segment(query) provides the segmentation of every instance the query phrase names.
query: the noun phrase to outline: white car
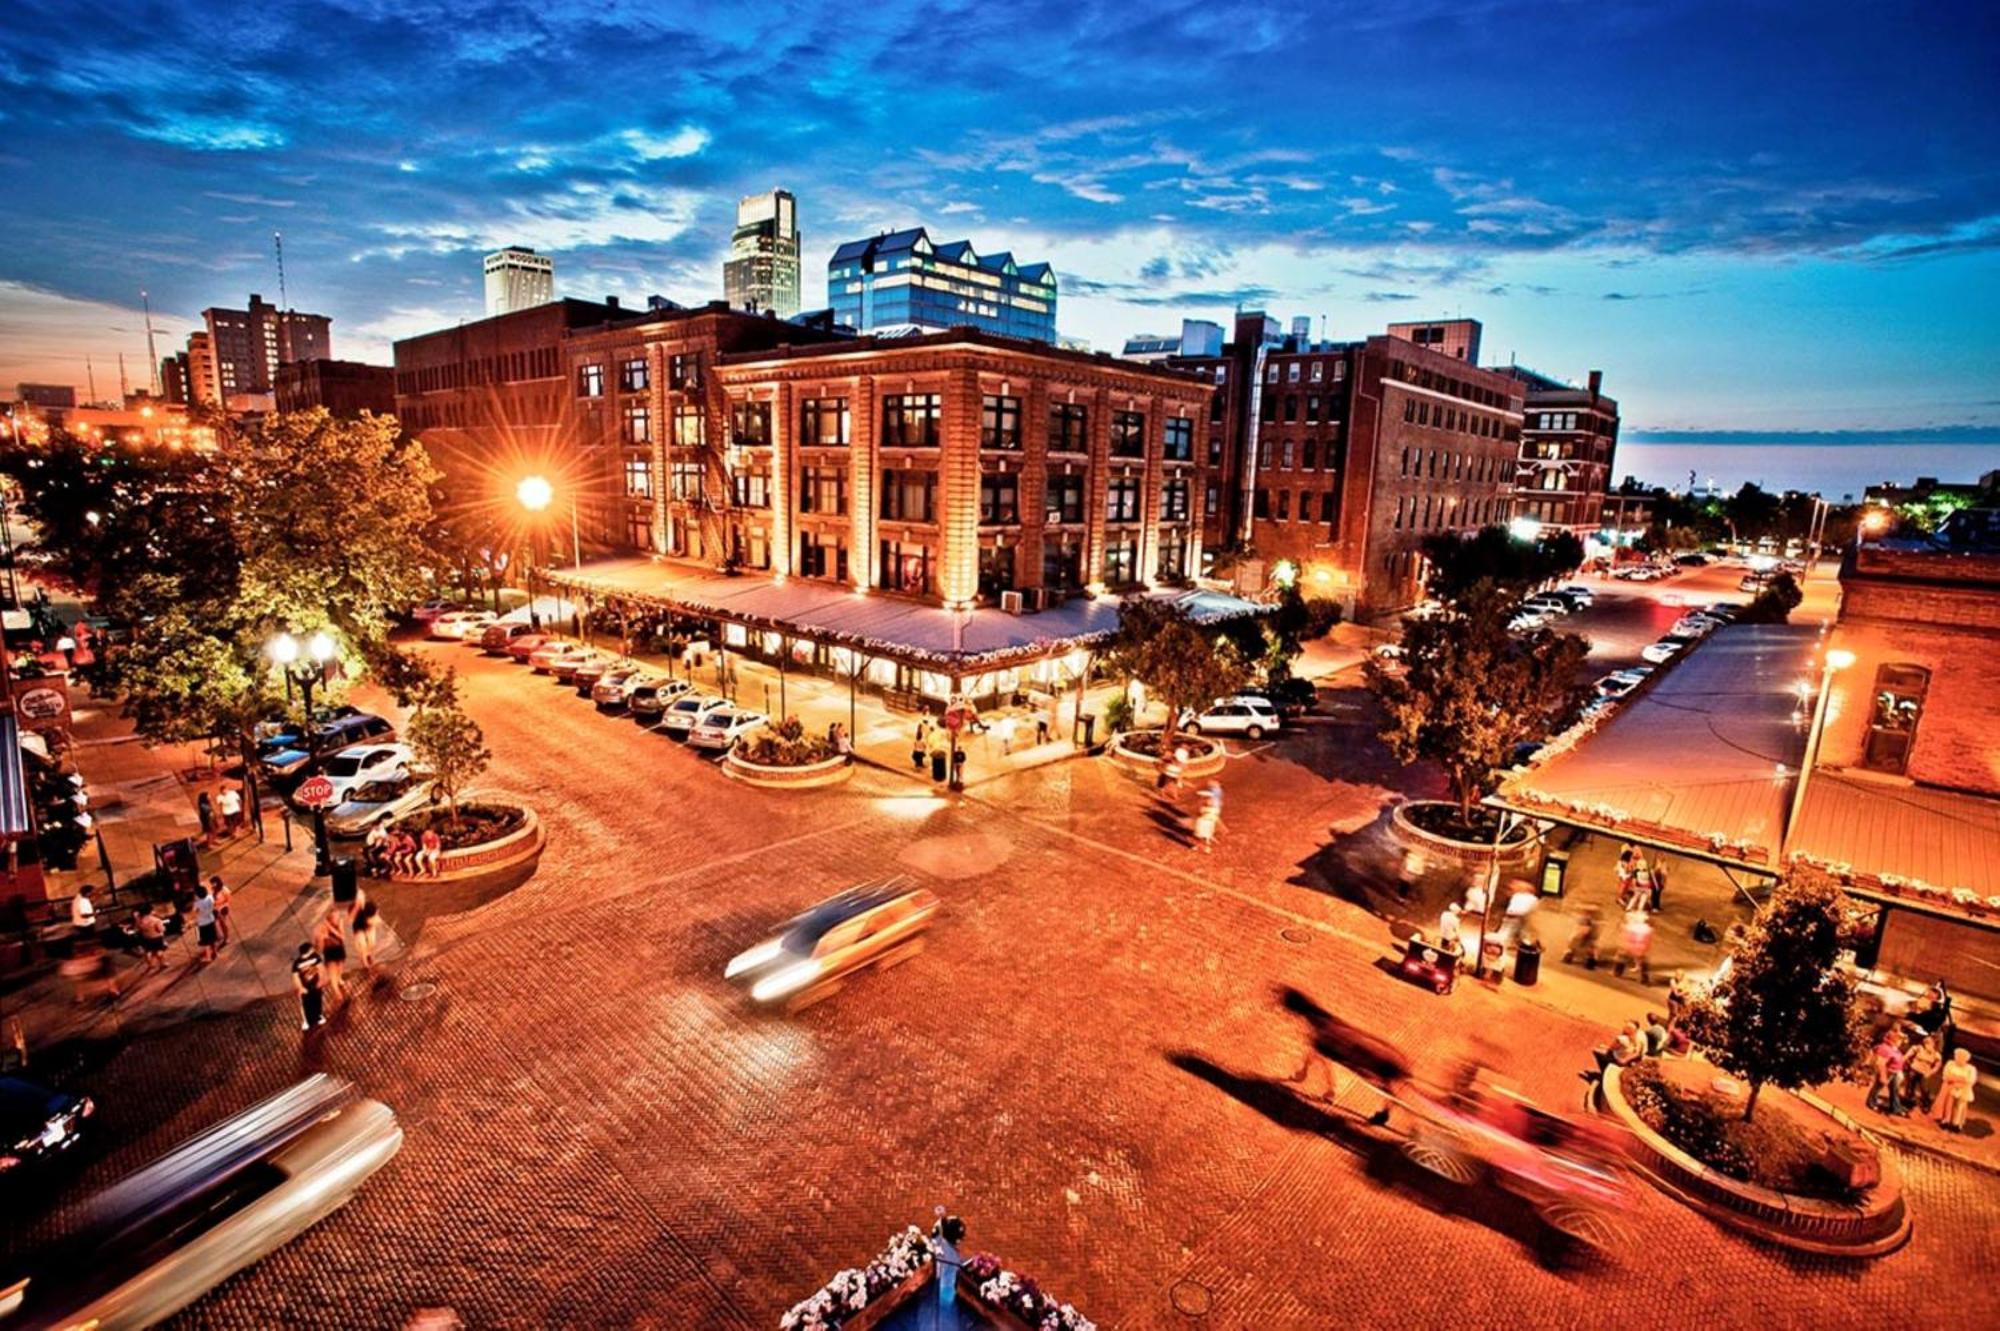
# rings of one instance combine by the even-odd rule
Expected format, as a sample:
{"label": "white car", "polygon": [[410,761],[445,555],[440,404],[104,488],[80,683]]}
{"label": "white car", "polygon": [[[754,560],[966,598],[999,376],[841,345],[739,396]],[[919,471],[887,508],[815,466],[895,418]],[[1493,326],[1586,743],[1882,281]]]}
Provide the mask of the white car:
{"label": "white car", "polygon": [[1669,630],[1670,635],[1686,637],[1703,636],[1721,626],[1723,621],[1695,611],[1681,617]]}
{"label": "white car", "polygon": [[1547,616],[1532,610],[1522,609],[1511,618],[1507,627],[1514,632],[1528,632],[1542,628],[1547,625]]}
{"label": "white car", "polygon": [[1588,609],[1594,602],[1594,592],[1588,586],[1581,584],[1567,584],[1557,589],[1559,594],[1569,599],[1580,609]]}
{"label": "white car", "polygon": [[568,661],[581,661],[589,658],[595,653],[579,643],[567,641],[550,641],[532,651],[526,659],[536,674],[552,674],[558,666]]}
{"label": "white car", "polygon": [[428,635],[431,639],[445,641],[477,640],[487,627],[497,621],[498,617],[493,611],[458,611],[446,611],[429,621]]}
{"label": "white car", "polygon": [[442,598],[432,598],[411,609],[410,616],[415,622],[427,624],[444,614],[456,609],[458,603]]}
{"label": "white car", "polygon": [[428,775],[418,770],[401,777],[363,782],[350,789],[340,803],[326,811],[327,834],[337,838],[361,838],[378,823],[385,823],[438,802],[439,798]]}
{"label": "white car", "polygon": [[1218,700],[1188,723],[1187,728],[1197,734],[1242,735],[1253,740],[1260,739],[1267,733],[1276,733],[1282,729],[1282,720],[1276,708],[1266,699],[1248,696],[1238,696]]}
{"label": "white car", "polygon": [[353,790],[362,784],[390,780],[407,775],[413,756],[410,746],[399,744],[365,744],[344,749],[322,760],[321,772],[334,787],[333,805],[345,801]]}
{"label": "white car", "polygon": [[635,691],[643,687],[657,687],[662,678],[636,663],[608,670],[592,684],[590,696],[600,710],[613,711],[626,707]]}
{"label": "white car", "polygon": [[711,712],[731,706],[726,700],[714,695],[685,693],[670,703],[661,711],[660,728],[670,736],[685,740],[699,723]]}
{"label": "white car", "polygon": [[1552,594],[1543,594],[1527,598],[1522,604],[1522,609],[1546,616],[1558,616],[1570,614],[1574,608],[1568,600]]}
{"label": "white car", "polygon": [[1678,655],[1684,648],[1687,643],[1669,638],[1664,638],[1642,649],[1641,655],[1643,660],[1657,664],[1663,664]]}
{"label": "white car", "polygon": [[688,742],[691,747],[724,751],[730,748],[740,736],[763,724],[767,719],[762,713],[726,706],[704,713],[688,734]]}

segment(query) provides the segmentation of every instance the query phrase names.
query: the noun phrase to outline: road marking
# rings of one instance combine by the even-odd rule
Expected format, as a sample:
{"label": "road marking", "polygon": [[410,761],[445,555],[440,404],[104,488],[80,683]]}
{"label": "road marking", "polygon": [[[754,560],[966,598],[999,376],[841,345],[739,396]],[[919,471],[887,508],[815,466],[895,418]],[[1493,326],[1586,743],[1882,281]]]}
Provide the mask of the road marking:
{"label": "road marking", "polygon": [[1241,752],[1231,752],[1225,745],[1224,752],[1227,759],[1247,758],[1275,747],[1275,742],[1267,741],[1246,749]]}

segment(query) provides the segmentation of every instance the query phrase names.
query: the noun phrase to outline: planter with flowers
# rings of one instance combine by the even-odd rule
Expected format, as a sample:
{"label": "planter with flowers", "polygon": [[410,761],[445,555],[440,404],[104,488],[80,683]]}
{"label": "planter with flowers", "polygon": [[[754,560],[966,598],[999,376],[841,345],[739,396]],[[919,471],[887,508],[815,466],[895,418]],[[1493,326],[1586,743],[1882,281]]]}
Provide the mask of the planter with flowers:
{"label": "planter with flowers", "polygon": [[838,751],[823,735],[806,733],[798,717],[772,721],[738,740],[726,753],[723,765],[726,775],[748,784],[777,789],[799,789],[820,787],[846,780],[853,770],[850,755]]}
{"label": "planter with flowers", "polygon": [[[894,1236],[881,1254],[864,1267],[841,1270],[819,1290],[790,1309],[779,1321],[780,1331],[870,1331],[878,1327],[915,1325],[898,1310],[914,1311],[923,1298],[935,1298],[935,1271],[930,1240],[913,1225]],[[997,1257],[980,1252],[965,1260],[956,1288],[957,1300],[974,1315],[969,1324],[1015,1331],[1096,1331],[1095,1324],[1072,1306],[1045,1293],[1033,1279],[1005,1268]]]}

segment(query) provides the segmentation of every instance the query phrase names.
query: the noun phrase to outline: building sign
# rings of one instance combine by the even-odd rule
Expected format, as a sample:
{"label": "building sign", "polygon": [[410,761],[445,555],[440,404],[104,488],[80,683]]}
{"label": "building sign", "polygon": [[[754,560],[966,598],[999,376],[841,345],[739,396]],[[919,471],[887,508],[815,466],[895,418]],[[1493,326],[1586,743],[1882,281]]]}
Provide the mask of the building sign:
{"label": "building sign", "polygon": [[15,708],[25,729],[37,730],[68,727],[70,711],[66,685],[59,679],[24,681],[14,697]]}

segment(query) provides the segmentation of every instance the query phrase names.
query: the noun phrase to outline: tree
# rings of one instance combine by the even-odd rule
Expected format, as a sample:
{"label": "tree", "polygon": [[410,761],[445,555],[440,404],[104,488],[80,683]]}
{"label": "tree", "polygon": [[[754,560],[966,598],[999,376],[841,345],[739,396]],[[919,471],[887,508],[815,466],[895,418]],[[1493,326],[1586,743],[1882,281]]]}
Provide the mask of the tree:
{"label": "tree", "polygon": [[1365,667],[1367,682],[1387,714],[1381,736],[1397,759],[1407,765],[1424,759],[1440,763],[1450,780],[1463,822],[1470,819],[1472,804],[1490,790],[1493,778],[1519,742],[1542,735],[1575,705],[1577,673],[1589,649],[1582,637],[1542,630],[1518,637],[1506,627],[1516,605],[1515,594],[1490,582],[1480,582],[1432,616],[1405,623],[1400,669],[1392,670],[1373,660]]}
{"label": "tree", "polygon": [[1728,946],[1721,976],[1707,994],[1690,1004],[1687,1023],[1692,1039],[1704,1047],[1717,1065],[1748,1082],[1750,1090],[1743,1117],[1750,1119],[1764,1084],[1792,1090],[1846,1075],[1866,1056],[1866,1021],[1855,1002],[1857,979],[1837,966],[1844,901],[1838,888],[1827,882],[1782,882],[1762,909]]}
{"label": "tree", "polygon": [[1792,574],[1781,572],[1774,576],[1768,583],[1739,614],[1736,622],[1746,624],[1779,624],[1787,622],[1789,615],[1803,600],[1802,592]]}
{"label": "tree", "polygon": [[1459,598],[1484,581],[1508,590],[1518,599],[1540,585],[1581,565],[1584,549],[1574,534],[1554,531],[1536,541],[1523,541],[1499,526],[1488,526],[1470,537],[1444,532],[1425,539],[1423,551],[1432,568],[1429,585],[1431,593],[1444,602]]}
{"label": "tree", "polygon": [[1250,664],[1236,644],[1218,631],[1195,624],[1180,607],[1158,599],[1132,598],[1121,605],[1119,628],[1107,658],[1113,670],[1128,680],[1140,680],[1169,711],[1162,739],[1162,753],[1168,752],[1183,710],[1200,709],[1216,698],[1232,694],[1244,685],[1250,674]]}
{"label": "tree", "polygon": [[458,796],[488,768],[492,755],[485,743],[482,730],[457,704],[455,670],[438,680],[405,729],[405,736],[419,765],[430,771],[435,788],[446,800],[453,826],[459,819]]}

